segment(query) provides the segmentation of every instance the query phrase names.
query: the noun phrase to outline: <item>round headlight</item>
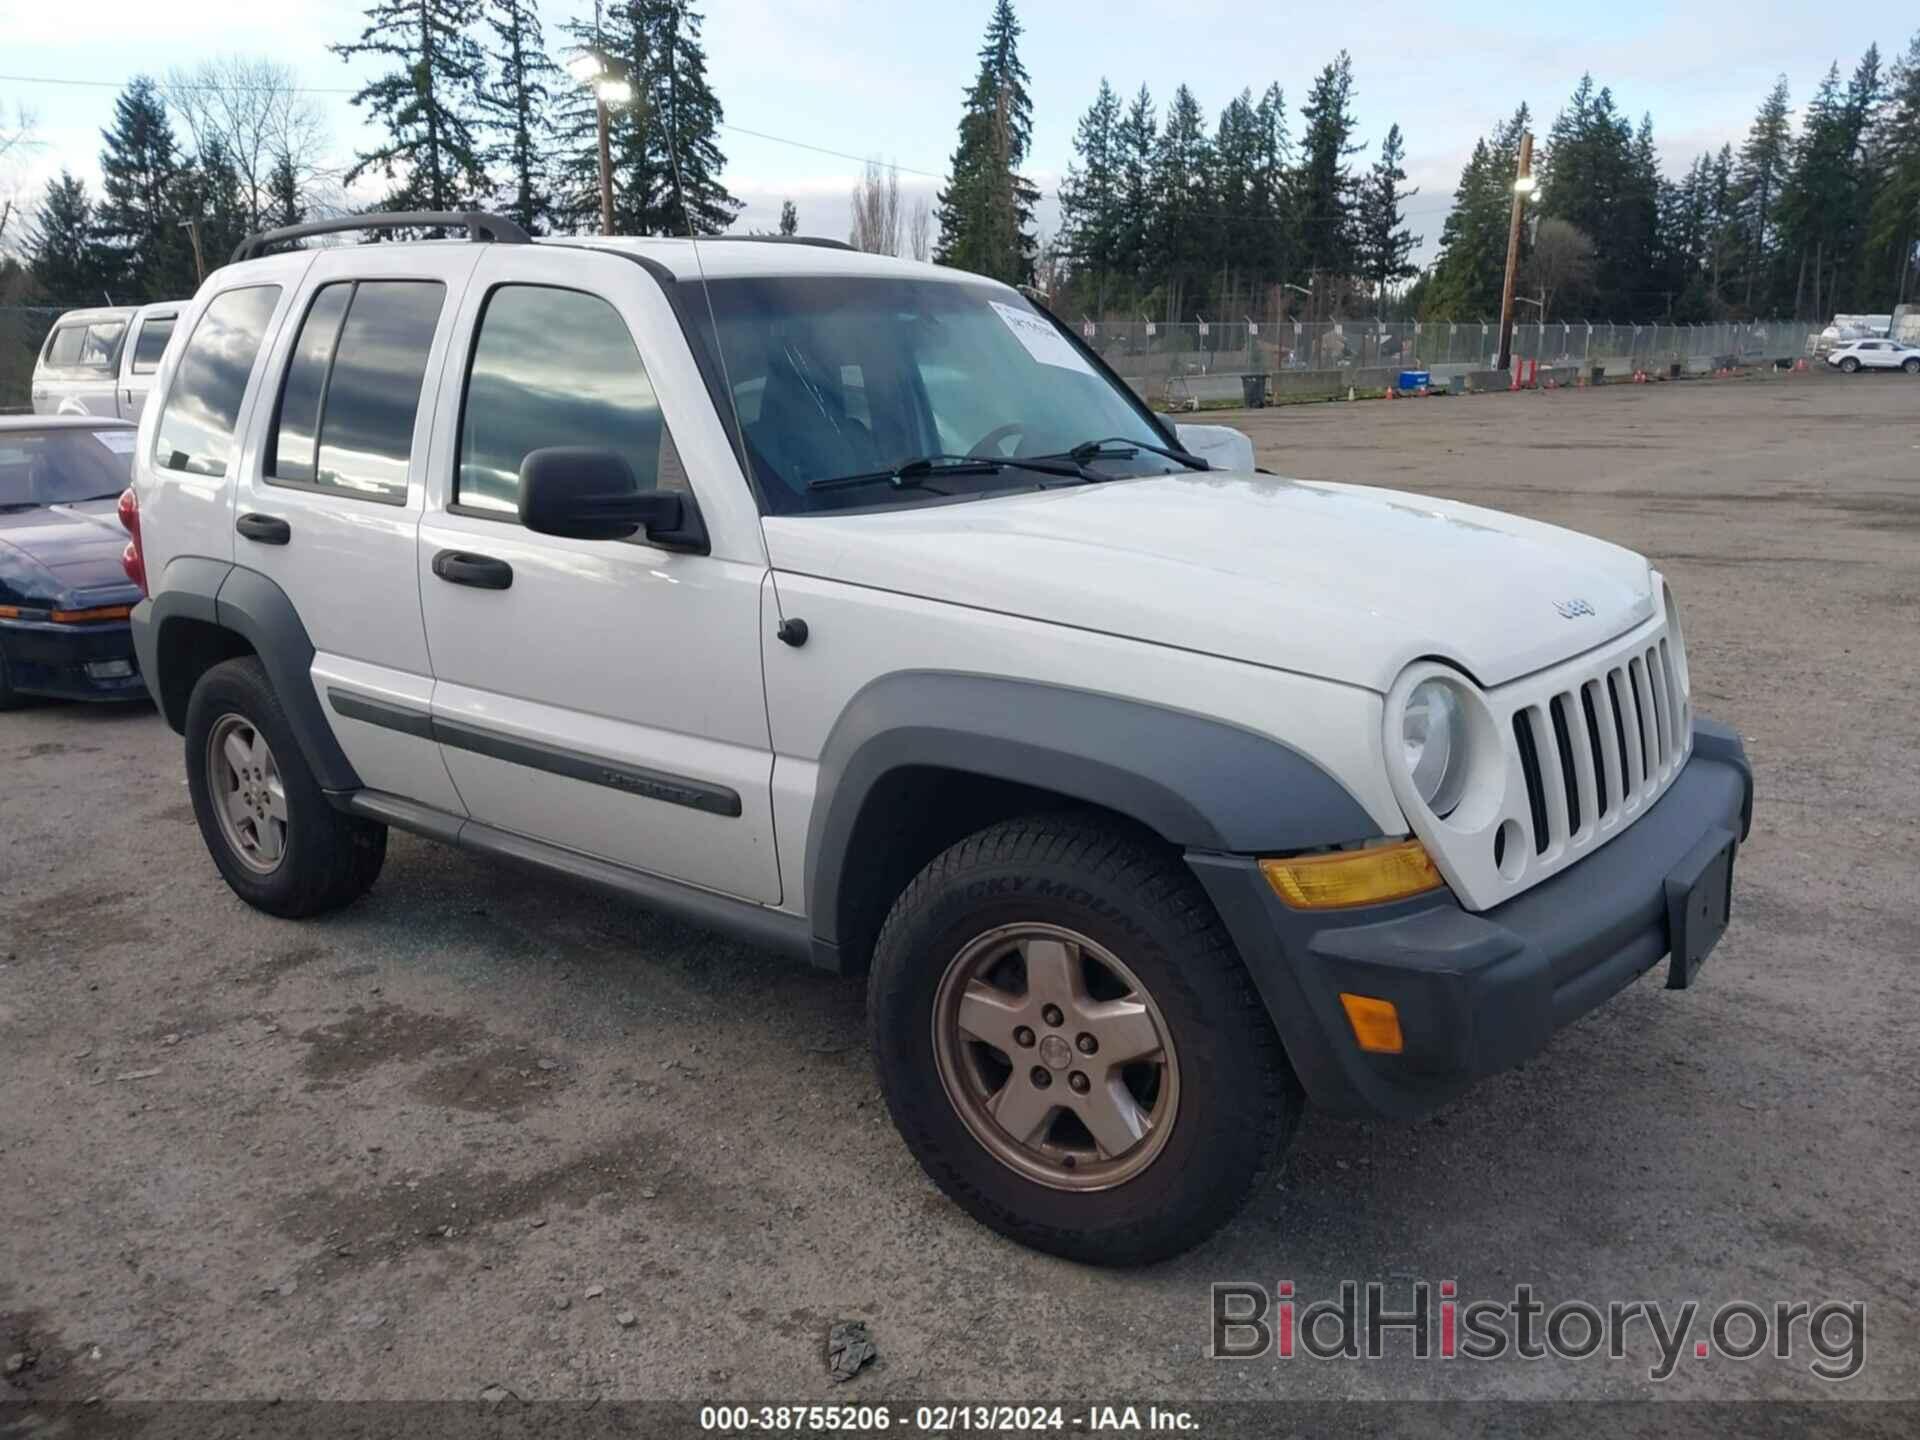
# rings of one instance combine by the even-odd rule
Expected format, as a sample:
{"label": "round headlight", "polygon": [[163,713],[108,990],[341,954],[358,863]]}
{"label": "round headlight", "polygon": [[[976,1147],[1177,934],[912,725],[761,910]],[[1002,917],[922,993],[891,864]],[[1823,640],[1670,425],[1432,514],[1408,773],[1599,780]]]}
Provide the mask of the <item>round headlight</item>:
{"label": "round headlight", "polygon": [[1444,817],[1457,805],[1466,770],[1465,733],[1461,704],[1452,686],[1443,680],[1431,679],[1419,683],[1408,697],[1401,717],[1405,767],[1418,796],[1435,814]]}

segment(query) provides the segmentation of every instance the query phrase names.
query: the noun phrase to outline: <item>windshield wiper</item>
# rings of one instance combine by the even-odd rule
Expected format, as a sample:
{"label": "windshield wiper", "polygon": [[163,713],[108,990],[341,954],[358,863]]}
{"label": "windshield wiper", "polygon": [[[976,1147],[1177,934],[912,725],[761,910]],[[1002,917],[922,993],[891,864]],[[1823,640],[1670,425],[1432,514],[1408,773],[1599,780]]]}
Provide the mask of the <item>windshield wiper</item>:
{"label": "windshield wiper", "polygon": [[809,482],[805,488],[810,492],[825,491],[886,482],[896,489],[925,488],[925,482],[932,477],[996,474],[1007,468],[1017,468],[1082,480],[1090,478],[1076,462],[1071,464],[1049,457],[1034,459],[936,454],[909,460],[891,469],[825,478]]}
{"label": "windshield wiper", "polygon": [[1211,466],[1205,459],[1187,452],[1127,437],[1113,436],[1081,443],[1064,452],[1062,456],[1083,465],[1097,458],[1129,459],[1141,449],[1156,454],[1198,471],[1210,470]]}

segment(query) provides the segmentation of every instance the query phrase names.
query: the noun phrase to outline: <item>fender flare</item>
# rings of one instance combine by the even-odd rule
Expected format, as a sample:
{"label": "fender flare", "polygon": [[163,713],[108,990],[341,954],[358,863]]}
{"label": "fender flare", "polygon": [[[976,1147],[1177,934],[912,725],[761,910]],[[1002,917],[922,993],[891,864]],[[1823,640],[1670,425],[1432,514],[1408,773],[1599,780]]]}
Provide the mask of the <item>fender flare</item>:
{"label": "fender flare", "polygon": [[[291,599],[275,582],[259,572],[227,562],[203,558],[183,558],[168,564],[159,593],[136,607],[132,621],[136,650],[150,689],[165,712],[160,683],[159,657],[164,627],[176,620],[200,621],[228,630],[245,639],[263,664],[306,761],[322,788],[334,792],[355,791],[362,786],[327,720],[311,677],[315,649]],[[179,729],[185,718],[166,716]]]}
{"label": "fender flare", "polygon": [[1314,761],[1281,741],[1211,717],[1098,692],[959,672],[909,671],[884,676],[857,692],[837,721],[822,750],[804,863],[804,887],[816,940],[830,947],[842,942],[840,904],[852,836],[872,791],[886,776],[902,768],[935,767],[1033,786],[1115,811],[1146,826],[1184,851],[1274,853],[1376,838],[1381,831],[1357,799]]}

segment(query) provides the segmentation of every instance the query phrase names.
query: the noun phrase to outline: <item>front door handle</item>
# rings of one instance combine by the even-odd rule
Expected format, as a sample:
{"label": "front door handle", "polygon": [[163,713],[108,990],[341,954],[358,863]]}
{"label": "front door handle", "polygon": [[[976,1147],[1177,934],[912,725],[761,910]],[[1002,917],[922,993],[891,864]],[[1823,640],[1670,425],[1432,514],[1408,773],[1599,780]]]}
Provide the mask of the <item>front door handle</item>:
{"label": "front door handle", "polygon": [[482,555],[452,550],[442,550],[433,557],[432,571],[444,580],[457,584],[492,590],[510,589],[513,577],[512,567],[507,562]]}
{"label": "front door handle", "polygon": [[282,518],[256,513],[249,513],[239,517],[234,528],[241,536],[263,544],[286,545],[291,540],[290,524]]}

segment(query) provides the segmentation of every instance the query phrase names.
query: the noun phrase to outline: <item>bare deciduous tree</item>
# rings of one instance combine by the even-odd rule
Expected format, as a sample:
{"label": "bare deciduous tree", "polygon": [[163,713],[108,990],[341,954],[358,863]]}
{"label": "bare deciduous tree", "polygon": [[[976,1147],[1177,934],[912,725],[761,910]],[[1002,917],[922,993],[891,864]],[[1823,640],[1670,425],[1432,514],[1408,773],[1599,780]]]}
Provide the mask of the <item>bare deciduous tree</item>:
{"label": "bare deciduous tree", "polygon": [[925,262],[930,258],[932,246],[931,225],[931,210],[927,196],[921,195],[914,200],[907,224],[908,251],[915,261]]}
{"label": "bare deciduous tree", "polygon": [[890,165],[883,169],[877,159],[866,162],[864,177],[854,188],[851,196],[852,222],[849,240],[856,249],[870,253],[899,256],[901,243],[901,219],[898,166]]}
{"label": "bare deciduous tree", "polygon": [[9,231],[22,209],[18,194],[20,162],[25,158],[25,153],[40,144],[35,138],[37,116],[24,105],[17,105],[9,116],[0,105],[0,253],[5,253]]}
{"label": "bare deciduous tree", "polygon": [[1550,315],[1556,297],[1577,296],[1590,285],[1594,274],[1593,243],[1586,234],[1570,222],[1555,217],[1540,220],[1535,230],[1532,250],[1525,267],[1527,284],[1535,291],[1541,304],[1540,317],[1543,322]]}
{"label": "bare deciduous tree", "polygon": [[214,144],[228,156],[240,179],[249,223],[257,229],[274,204],[274,171],[283,164],[289,167],[303,196],[317,202],[337,179],[322,163],[329,139],[323,113],[298,88],[297,74],[289,67],[265,57],[224,56],[168,70],[162,90],[169,107],[181,117],[197,151]]}

